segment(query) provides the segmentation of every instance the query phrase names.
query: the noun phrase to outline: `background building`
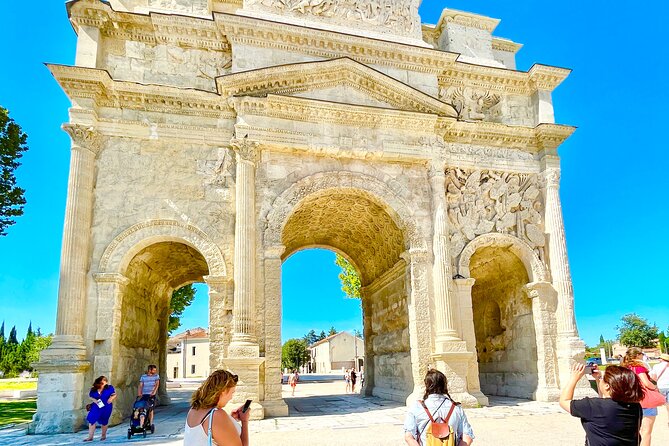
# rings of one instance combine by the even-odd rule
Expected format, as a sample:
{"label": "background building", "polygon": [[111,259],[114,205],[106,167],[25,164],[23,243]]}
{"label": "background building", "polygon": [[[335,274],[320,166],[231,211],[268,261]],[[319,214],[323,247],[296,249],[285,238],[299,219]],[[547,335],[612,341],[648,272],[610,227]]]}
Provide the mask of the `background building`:
{"label": "background building", "polygon": [[354,336],[347,332],[339,332],[313,344],[309,347],[311,356],[311,371],[314,373],[328,373],[354,367],[358,370],[364,366],[364,342],[361,338]]}
{"label": "background building", "polygon": [[199,327],[198,328],[190,329],[176,335],[168,339],[167,348],[167,363],[166,374],[168,379],[197,378],[206,378],[209,374],[209,334],[206,329]]}

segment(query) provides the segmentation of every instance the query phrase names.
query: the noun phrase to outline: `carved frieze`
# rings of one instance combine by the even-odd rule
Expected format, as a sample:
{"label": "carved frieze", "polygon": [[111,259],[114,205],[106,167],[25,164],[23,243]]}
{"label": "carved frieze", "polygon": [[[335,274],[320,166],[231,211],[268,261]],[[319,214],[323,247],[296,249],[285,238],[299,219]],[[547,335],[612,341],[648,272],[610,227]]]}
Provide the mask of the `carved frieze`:
{"label": "carved frieze", "polygon": [[98,155],[102,147],[102,138],[95,128],[84,125],[76,124],[64,124],[62,128],[70,137],[74,147],[79,147],[90,151],[96,156]]}
{"label": "carved frieze", "polygon": [[388,32],[401,35],[409,35],[417,33],[420,28],[420,21],[418,13],[418,2],[414,0],[249,0],[248,5],[255,8],[279,14],[303,18],[307,17],[321,21],[326,20],[330,23],[351,26],[351,22],[359,22],[364,27],[379,32]]}
{"label": "carved frieze", "polygon": [[543,260],[543,248],[546,243],[543,217],[544,205],[539,177],[535,174],[523,174],[483,170],[469,171],[458,169],[447,170],[446,186],[450,229],[451,253],[454,258],[459,256],[466,244],[480,235],[493,232],[512,235],[528,243]]}
{"label": "carved frieze", "polygon": [[455,86],[445,87],[440,88],[439,96],[441,100],[453,105],[458,114],[458,118],[462,120],[473,121],[478,121],[489,120],[489,113],[492,108],[500,103],[500,95],[481,89],[476,89],[468,87],[459,87]]}

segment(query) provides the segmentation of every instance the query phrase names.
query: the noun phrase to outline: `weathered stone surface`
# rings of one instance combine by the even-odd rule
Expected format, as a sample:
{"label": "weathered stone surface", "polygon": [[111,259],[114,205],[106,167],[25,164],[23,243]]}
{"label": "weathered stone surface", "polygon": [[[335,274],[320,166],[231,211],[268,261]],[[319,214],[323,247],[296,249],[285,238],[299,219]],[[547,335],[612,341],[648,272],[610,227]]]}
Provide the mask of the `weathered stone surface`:
{"label": "weathered stone surface", "polygon": [[300,249],[326,247],[344,255],[358,268],[363,286],[366,394],[407,402],[420,397],[427,367],[436,366],[447,374],[453,394],[466,405],[486,404],[486,394],[519,396],[550,400],[581,349],[573,317],[573,297],[558,193],[559,165],[556,149],[575,129],[555,124],[550,92],[565,79],[569,70],[537,65],[527,72],[515,70],[515,53],[521,45],[491,35],[499,20],[447,9],[436,25],[420,25],[418,1],[126,0],[68,2],[69,17],[78,34],[76,66],[48,66],[71,100],[70,122],[63,127],[73,140],[56,332],[53,345],[41,356],[36,433],[79,429],[87,390],[97,375],[106,374],[120,396],[111,422],[118,422],[130,409],[140,376],[150,362],[160,366],[160,400],[167,404],[165,342],[171,292],[187,283],[204,282],[209,286],[210,369],[229,368],[241,377],[236,402],[252,397],[254,418],[287,413],[277,380],[281,365],[281,264]]}

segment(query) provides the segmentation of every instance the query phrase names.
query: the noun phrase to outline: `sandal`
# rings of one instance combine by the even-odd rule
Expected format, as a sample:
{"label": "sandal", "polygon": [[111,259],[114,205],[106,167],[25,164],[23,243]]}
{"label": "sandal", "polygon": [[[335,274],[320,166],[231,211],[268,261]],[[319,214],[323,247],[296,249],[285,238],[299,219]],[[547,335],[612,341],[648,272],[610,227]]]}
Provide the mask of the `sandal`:
{"label": "sandal", "polygon": [[82,441],[84,442],[89,442],[93,441],[93,438],[87,438]]}

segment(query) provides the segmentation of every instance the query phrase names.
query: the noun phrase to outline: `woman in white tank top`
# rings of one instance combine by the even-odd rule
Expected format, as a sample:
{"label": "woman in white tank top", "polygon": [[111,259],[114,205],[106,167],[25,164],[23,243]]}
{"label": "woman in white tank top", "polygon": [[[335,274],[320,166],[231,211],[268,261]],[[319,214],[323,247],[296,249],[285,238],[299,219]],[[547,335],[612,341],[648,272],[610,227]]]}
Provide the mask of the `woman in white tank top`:
{"label": "woman in white tank top", "polygon": [[236,388],[238,377],[225,370],[219,370],[212,373],[191,397],[191,408],[188,413],[185,425],[184,440],[184,446],[206,446],[210,445],[233,446],[248,446],[248,422],[250,414],[250,410],[244,413],[241,406],[230,414],[221,409],[232,399]]}

